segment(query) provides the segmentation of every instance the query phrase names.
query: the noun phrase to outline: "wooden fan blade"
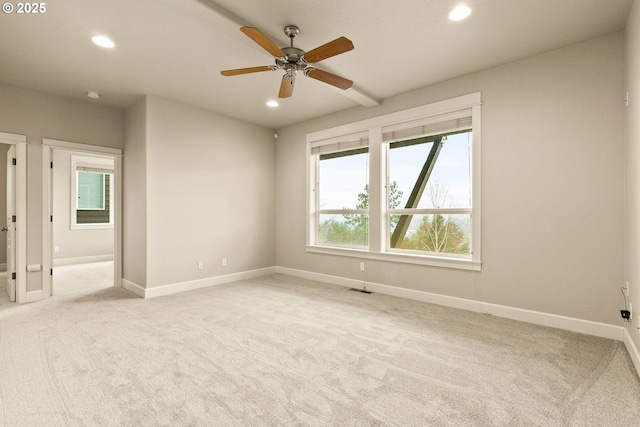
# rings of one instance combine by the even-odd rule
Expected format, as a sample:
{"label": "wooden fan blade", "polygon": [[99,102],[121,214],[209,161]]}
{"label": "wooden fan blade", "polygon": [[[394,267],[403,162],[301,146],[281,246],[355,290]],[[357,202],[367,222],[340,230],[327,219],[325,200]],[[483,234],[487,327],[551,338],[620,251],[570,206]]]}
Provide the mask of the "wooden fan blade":
{"label": "wooden fan blade", "polygon": [[310,63],[315,63],[331,57],[354,49],[353,43],[345,37],[341,37],[337,39],[311,50],[303,55],[305,60]]}
{"label": "wooden fan blade", "polygon": [[295,80],[295,76],[284,75],[282,80],[280,89],[278,97],[281,98],[287,98],[291,96],[292,96]]}
{"label": "wooden fan blade", "polygon": [[225,76],[232,76],[251,73],[267,71],[272,71],[272,68],[268,66],[259,66],[257,67],[253,67],[237,69],[227,70],[221,71],[221,74]]}
{"label": "wooden fan blade", "polygon": [[307,74],[307,75],[312,78],[334,86],[344,90],[349,89],[353,85],[352,81],[322,70],[314,69]]}
{"label": "wooden fan blade", "polygon": [[245,26],[239,29],[241,31],[273,56],[276,57],[286,57],[286,54],[266,36],[257,28]]}

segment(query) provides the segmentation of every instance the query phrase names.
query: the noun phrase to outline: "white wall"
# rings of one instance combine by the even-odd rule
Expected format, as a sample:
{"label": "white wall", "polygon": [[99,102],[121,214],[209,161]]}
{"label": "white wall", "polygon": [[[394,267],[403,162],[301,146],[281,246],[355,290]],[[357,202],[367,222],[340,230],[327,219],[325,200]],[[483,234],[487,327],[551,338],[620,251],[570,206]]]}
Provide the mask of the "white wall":
{"label": "white wall", "polygon": [[[623,79],[623,37],[617,34],[505,65],[386,100],[381,106],[369,109],[362,107],[281,129],[277,147],[276,207],[277,211],[277,262],[279,266],[367,281],[599,322],[619,325],[620,291],[623,267],[623,129],[621,96]],[[360,259],[305,253],[305,135],[310,132],[470,93],[482,91],[482,207],[482,272],[473,272],[367,260],[365,273],[358,272]]]}
{"label": "white wall", "polygon": [[[6,208],[7,162],[7,152],[10,147],[8,144],[0,144],[0,226],[6,227],[7,223]],[[3,271],[6,267],[7,245],[7,237],[6,232],[0,232],[0,264],[4,266]]]}
{"label": "white wall", "polygon": [[[135,180],[145,189],[137,196],[146,200],[146,220],[136,226],[144,227],[146,235],[146,273],[137,275],[146,282],[137,282],[125,274],[124,278],[142,287],[149,288],[214,277],[268,267],[275,265],[275,207],[273,197],[275,193],[275,145],[271,130],[192,107],[155,97],[147,97],[144,114],[137,110],[139,120],[143,115],[146,124],[144,148],[140,147],[140,128],[134,149],[138,160],[144,158],[146,175]],[[128,135],[125,146],[125,163],[131,162]],[[130,165],[125,167],[124,185],[128,184]],[[133,262],[125,249],[125,266]],[[131,213],[126,204],[128,195],[125,201],[125,222]],[[198,270],[198,261],[203,261],[204,269]],[[227,258],[228,266],[222,266],[222,258]]]}
{"label": "white wall", "polygon": [[634,318],[631,323],[627,325],[629,334],[635,344],[636,348],[640,349],[640,324],[639,320],[640,316],[640,5],[639,1],[634,1],[626,26],[625,39],[625,83],[624,90],[629,92],[629,105],[625,110],[625,119],[626,159],[625,168],[626,172],[625,237],[625,263],[624,276],[630,283],[630,301],[634,309]]}
{"label": "white wall", "polygon": [[[79,102],[0,84],[0,131],[26,135],[28,144],[27,149],[27,264],[42,264],[42,139],[47,138],[115,148],[123,148],[123,112],[112,108],[104,107],[87,102]],[[27,275],[27,292],[42,290],[42,279],[41,272],[23,273]]]}
{"label": "white wall", "polygon": [[[86,258],[93,259],[97,257],[107,258],[113,256],[114,232],[113,228],[107,229],[71,229],[71,156],[76,153],[70,151],[55,149],[53,157],[54,168],[53,173],[53,246],[58,248],[59,252],[53,252],[54,265],[71,261],[82,262],[79,258]],[[82,153],[85,157],[89,155]]]}

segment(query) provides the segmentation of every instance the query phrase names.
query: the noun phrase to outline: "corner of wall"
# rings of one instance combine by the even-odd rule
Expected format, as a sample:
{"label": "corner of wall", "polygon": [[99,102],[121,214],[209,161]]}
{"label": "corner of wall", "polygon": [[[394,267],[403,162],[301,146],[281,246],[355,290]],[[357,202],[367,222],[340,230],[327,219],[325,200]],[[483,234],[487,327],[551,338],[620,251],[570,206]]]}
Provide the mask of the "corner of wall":
{"label": "corner of wall", "polygon": [[123,162],[123,228],[122,236],[123,248],[123,283],[136,283],[138,287],[146,285],[147,278],[146,257],[146,160],[147,126],[147,98],[145,97],[130,107],[125,111],[124,128],[124,149],[125,155]]}

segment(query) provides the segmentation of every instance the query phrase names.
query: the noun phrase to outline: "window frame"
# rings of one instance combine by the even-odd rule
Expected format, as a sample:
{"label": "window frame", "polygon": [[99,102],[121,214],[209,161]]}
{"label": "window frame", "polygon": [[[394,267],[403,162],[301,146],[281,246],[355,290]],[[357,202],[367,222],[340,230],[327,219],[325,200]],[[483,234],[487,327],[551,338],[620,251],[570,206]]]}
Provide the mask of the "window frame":
{"label": "window frame", "polygon": [[114,169],[113,160],[82,156],[72,155],[70,171],[71,179],[70,199],[71,204],[70,209],[70,229],[75,230],[102,229],[113,229],[114,225],[114,196],[109,197],[109,223],[78,223],[77,218],[78,202],[77,204],[78,192],[78,171],[88,170],[89,171],[109,175],[110,186],[113,187],[114,183]]}
{"label": "window frame", "polygon": [[[352,155],[367,154],[367,164],[368,166],[368,158],[369,154],[367,141],[361,139],[358,148],[354,148],[334,150],[329,152],[319,153],[315,176],[316,178],[316,206],[318,206],[315,213],[316,217],[315,220],[319,227],[321,223],[320,219],[322,215],[341,215],[346,217],[348,215],[366,215],[368,224],[369,214],[369,209],[349,208],[335,208],[323,209],[320,204],[321,192],[322,189],[320,183],[321,179],[320,172],[320,164],[323,154],[329,154],[348,153],[365,149],[367,150]],[[348,244],[334,244],[323,242],[318,244],[322,246],[367,250],[369,246],[368,238],[370,234],[367,227],[367,241],[366,245]],[[321,232],[318,231],[315,235],[317,241]],[[354,145],[351,141],[347,145]],[[369,169],[367,166],[367,175]]]}
{"label": "window frame", "polygon": [[[385,224],[387,232],[385,235],[385,249],[387,252],[408,254],[413,253],[427,256],[432,255],[440,257],[446,256],[447,257],[467,259],[472,255],[438,252],[433,252],[407,249],[395,248],[391,246],[390,228],[391,222],[391,216],[395,215],[411,217],[429,215],[468,215],[470,222],[473,215],[472,203],[469,207],[454,207],[410,208],[398,207],[393,209],[388,207],[389,191],[392,179],[391,174],[391,163],[389,160],[390,153],[392,146],[395,142],[404,142],[417,138],[415,136],[386,138],[382,149],[387,155],[385,188],[387,189],[385,194],[386,198],[385,209]],[[418,137],[427,139],[434,137],[445,136],[453,134],[471,132],[471,138],[473,138],[473,128],[470,113],[462,110],[453,115],[459,118],[469,118],[468,122],[465,122],[459,125],[449,125],[445,127],[438,126],[430,131],[426,131]],[[472,251],[473,234],[469,235],[470,243],[469,250]],[[431,118],[445,118],[442,114]],[[434,122],[437,126],[441,122],[437,120]],[[438,164],[435,160],[433,168]],[[471,185],[473,185],[473,179],[471,179]],[[424,184],[429,184],[429,180]],[[469,162],[473,161],[470,157]]]}
{"label": "window frame", "polygon": [[[306,235],[306,251],[310,253],[318,253],[359,258],[469,270],[480,271],[482,263],[481,252],[481,92],[475,92],[470,94],[323,130],[307,134],[306,139],[307,179],[306,204],[307,208]],[[388,171],[388,150],[391,142],[383,140],[383,129],[402,129],[421,122],[439,124],[439,118],[445,118],[466,110],[470,113],[472,134],[471,173],[472,198],[470,209],[462,209],[467,213],[471,211],[470,256],[463,255],[399,250],[389,248],[389,218],[396,210],[388,209],[387,203]],[[323,245],[318,243],[317,234],[319,216],[318,197],[318,172],[319,150],[342,141],[353,140],[354,135],[367,140],[369,149],[369,248],[365,249]],[[445,209],[457,214],[460,209]],[[416,209],[416,214],[423,213],[424,209]],[[445,213],[444,210],[438,209],[438,213]],[[399,209],[405,214],[407,209]]]}
{"label": "window frame", "polygon": [[[312,240],[308,240],[307,246],[309,246],[309,242],[313,241],[313,246],[322,247],[350,251],[365,251],[369,248],[352,246],[352,247],[327,244],[323,245],[318,242],[318,227],[320,223],[320,215],[327,214],[339,215],[352,214],[364,214],[369,215],[369,222],[370,218],[369,209],[351,209],[347,208],[339,209],[321,209],[319,205],[319,199],[320,195],[318,190],[320,177],[319,174],[319,159],[322,154],[345,152],[365,147],[369,149],[368,132],[355,132],[353,133],[311,142],[307,146],[307,160],[313,155],[317,160],[312,164],[307,162],[307,168],[309,172],[307,175],[307,180],[312,183],[311,195],[307,191],[307,199],[314,198],[308,205],[314,206],[312,213],[307,222],[307,231],[311,226],[313,230],[317,230],[312,233]],[[370,165],[370,157],[368,161]],[[306,236],[310,236],[308,232]]]}

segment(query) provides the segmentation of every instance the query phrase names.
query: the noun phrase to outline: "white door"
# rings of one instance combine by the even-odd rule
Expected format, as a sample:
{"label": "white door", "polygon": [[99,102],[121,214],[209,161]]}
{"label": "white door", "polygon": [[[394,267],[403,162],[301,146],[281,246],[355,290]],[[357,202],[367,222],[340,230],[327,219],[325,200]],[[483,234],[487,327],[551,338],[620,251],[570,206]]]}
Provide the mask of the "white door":
{"label": "white door", "polygon": [[8,151],[7,156],[7,209],[6,214],[7,220],[6,224],[7,240],[7,291],[10,301],[16,301],[16,283],[15,276],[16,262],[15,239],[15,207],[16,203],[15,190],[15,181],[16,175],[14,162],[16,149],[13,144]]}

